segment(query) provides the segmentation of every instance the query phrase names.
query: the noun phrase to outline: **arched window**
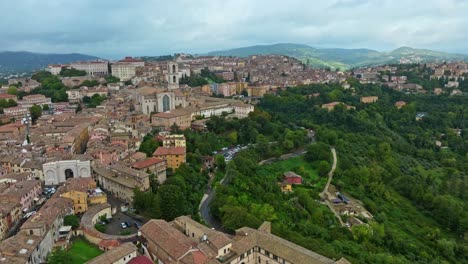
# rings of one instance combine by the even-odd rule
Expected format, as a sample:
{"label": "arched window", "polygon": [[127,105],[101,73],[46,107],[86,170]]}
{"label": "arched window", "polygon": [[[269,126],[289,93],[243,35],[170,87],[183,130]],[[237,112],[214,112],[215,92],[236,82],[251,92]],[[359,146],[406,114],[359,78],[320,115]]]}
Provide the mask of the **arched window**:
{"label": "arched window", "polygon": [[173,83],[176,83],[176,76],[173,76]]}
{"label": "arched window", "polygon": [[176,71],[176,65],[172,65],[172,73],[175,73]]}
{"label": "arched window", "polygon": [[162,100],[163,102],[163,112],[169,111],[170,109],[170,99],[168,95],[164,95]]}

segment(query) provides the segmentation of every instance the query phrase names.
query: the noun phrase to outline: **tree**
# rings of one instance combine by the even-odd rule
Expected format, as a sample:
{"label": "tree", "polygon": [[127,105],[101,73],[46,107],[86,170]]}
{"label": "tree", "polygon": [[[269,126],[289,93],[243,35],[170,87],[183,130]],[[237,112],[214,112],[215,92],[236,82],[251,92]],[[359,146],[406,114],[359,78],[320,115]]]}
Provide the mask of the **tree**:
{"label": "tree", "polygon": [[10,86],[7,91],[8,94],[13,95],[17,95],[18,93],[18,88],[15,86]]}
{"label": "tree", "polygon": [[169,184],[164,184],[159,189],[160,203],[162,218],[167,221],[171,221],[175,218],[181,215],[184,210],[184,197],[180,187],[175,185]]}
{"label": "tree", "polygon": [[74,230],[78,228],[80,224],[79,218],[75,215],[71,214],[73,215],[66,215],[64,218],[64,225],[71,226]]}
{"label": "tree", "polygon": [[68,264],[72,262],[71,256],[63,249],[60,248],[55,250],[48,256],[47,261],[50,264]]}
{"label": "tree", "polygon": [[226,164],[225,159],[223,155],[217,155],[215,158],[215,163],[216,167],[222,171],[224,171],[226,167]]}
{"label": "tree", "polygon": [[330,165],[329,162],[325,161],[320,161],[318,165],[318,166],[317,170],[318,168],[319,175],[324,176],[327,174],[330,169]]}
{"label": "tree", "polygon": [[44,111],[48,111],[49,109],[49,105],[45,104],[44,104],[42,108],[43,108]]}
{"label": "tree", "polygon": [[42,115],[42,108],[38,105],[34,105],[29,108],[29,109],[33,123],[34,122]]}
{"label": "tree", "polygon": [[149,157],[151,157],[156,149],[157,149],[159,145],[152,135],[148,135],[144,137],[143,141],[140,146],[139,151],[143,152],[144,153]]}

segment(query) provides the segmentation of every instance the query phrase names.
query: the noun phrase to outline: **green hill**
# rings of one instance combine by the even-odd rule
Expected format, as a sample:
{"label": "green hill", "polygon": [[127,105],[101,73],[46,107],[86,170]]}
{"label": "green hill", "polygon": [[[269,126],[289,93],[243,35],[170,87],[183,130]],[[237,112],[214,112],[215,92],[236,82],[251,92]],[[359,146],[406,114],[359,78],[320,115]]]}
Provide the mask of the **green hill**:
{"label": "green hill", "polygon": [[435,51],[422,49],[415,49],[408,47],[402,47],[389,52],[381,52],[369,49],[351,49],[329,48],[315,48],[307,45],[287,43],[281,43],[270,45],[259,45],[221,51],[216,51],[208,53],[208,55],[229,56],[235,56],[244,57],[254,55],[259,55],[274,54],[290,56],[296,58],[313,67],[328,67],[346,69],[360,66],[393,63],[398,62],[401,58],[405,58],[415,62],[422,62],[448,60],[468,60],[468,55],[464,54],[455,54]]}

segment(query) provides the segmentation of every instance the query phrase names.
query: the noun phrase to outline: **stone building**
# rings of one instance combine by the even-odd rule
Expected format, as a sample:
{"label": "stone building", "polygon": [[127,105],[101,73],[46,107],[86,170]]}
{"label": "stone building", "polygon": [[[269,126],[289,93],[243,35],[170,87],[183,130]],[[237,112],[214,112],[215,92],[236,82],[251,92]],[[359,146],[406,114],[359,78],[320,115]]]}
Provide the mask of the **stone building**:
{"label": "stone building", "polygon": [[91,172],[90,161],[72,160],[65,160],[61,161],[50,162],[43,164],[43,169],[45,177],[45,185],[56,185],[65,181],[70,178],[78,178],[91,177]]}

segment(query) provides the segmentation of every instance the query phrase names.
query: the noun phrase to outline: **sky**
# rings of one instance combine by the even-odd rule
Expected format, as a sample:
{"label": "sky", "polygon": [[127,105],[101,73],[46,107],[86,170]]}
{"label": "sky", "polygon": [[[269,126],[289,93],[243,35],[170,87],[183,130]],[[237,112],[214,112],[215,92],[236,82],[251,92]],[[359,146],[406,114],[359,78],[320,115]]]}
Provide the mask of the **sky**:
{"label": "sky", "polygon": [[115,60],[124,56],[151,56],[181,53],[201,54],[206,52],[261,44],[292,43],[307,44],[315,47],[346,48],[367,48],[383,51],[387,51],[403,46],[453,52],[468,53],[468,14],[468,0],[290,0],[284,1],[268,0],[65,0],[0,0],[0,51],[27,51],[47,53],[82,53]]}

